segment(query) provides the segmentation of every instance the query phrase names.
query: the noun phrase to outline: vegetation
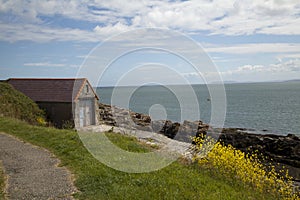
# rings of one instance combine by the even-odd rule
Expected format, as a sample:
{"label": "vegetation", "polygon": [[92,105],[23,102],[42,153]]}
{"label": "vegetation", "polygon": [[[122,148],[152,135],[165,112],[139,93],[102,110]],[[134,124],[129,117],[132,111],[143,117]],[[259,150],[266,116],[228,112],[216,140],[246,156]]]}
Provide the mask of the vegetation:
{"label": "vegetation", "polygon": [[3,169],[0,161],[0,200],[3,199],[5,199],[5,195],[4,191],[5,185],[5,177],[3,171]]}
{"label": "vegetation", "polygon": [[[197,145],[197,149],[199,154],[194,158],[198,160],[199,165],[203,168],[209,169],[213,169],[224,176],[229,179],[235,180],[239,180],[245,184],[245,185],[249,185],[255,188],[259,191],[263,193],[272,193],[278,199],[286,199],[288,200],[299,199],[299,197],[293,190],[292,177],[289,177],[287,170],[282,170],[280,174],[275,171],[275,166],[266,166],[258,159],[258,155],[256,153],[248,154],[236,149],[229,145],[225,146],[211,138],[207,138],[204,141],[203,137],[198,137],[193,139]],[[202,156],[201,153],[207,154],[206,156]],[[208,148],[211,151],[205,152]]]}
{"label": "vegetation", "polygon": [[[48,149],[61,159],[61,165],[65,166],[71,170],[76,179],[75,184],[80,191],[74,196],[79,199],[214,199],[231,199],[274,199],[273,195],[267,192],[261,192],[242,182],[234,179],[233,180],[226,178],[220,173],[213,173],[209,170],[205,170],[197,165],[184,165],[179,161],[174,163],[163,169],[149,173],[133,174],[117,171],[102,164],[94,158],[89,153],[84,147],[75,131],[69,130],[62,130],[51,128],[28,125],[27,123],[12,119],[0,117],[0,131],[11,134],[33,144],[44,147]],[[149,147],[145,147],[134,138],[122,136],[114,133],[107,133],[107,136],[116,144],[122,148],[130,151],[139,152],[144,152],[149,151]]]}
{"label": "vegetation", "polygon": [[36,103],[22,93],[14,89],[10,84],[2,82],[0,82],[0,115],[3,116],[10,117],[18,119],[23,120],[31,124],[41,124],[41,125],[45,124],[45,120],[43,111],[39,109],[39,108]]}
{"label": "vegetation", "polygon": [[68,130],[73,129],[74,129],[75,125],[74,126],[74,121],[72,120],[66,120],[68,121],[63,121],[62,128],[63,129],[70,129]]}

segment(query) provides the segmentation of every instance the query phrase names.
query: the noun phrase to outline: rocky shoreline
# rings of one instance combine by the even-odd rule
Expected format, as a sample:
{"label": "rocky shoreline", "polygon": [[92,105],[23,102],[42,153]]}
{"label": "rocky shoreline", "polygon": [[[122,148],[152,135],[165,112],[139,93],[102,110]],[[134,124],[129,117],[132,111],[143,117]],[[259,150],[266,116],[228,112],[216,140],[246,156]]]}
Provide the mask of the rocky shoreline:
{"label": "rocky shoreline", "polygon": [[267,161],[272,163],[279,167],[283,166],[289,170],[289,174],[293,177],[295,181],[300,182],[300,138],[293,134],[289,134],[285,136],[281,135],[267,134],[263,135],[261,134],[247,133],[245,129],[231,128],[223,129],[223,131],[219,138],[225,145],[229,144],[238,149],[246,153],[257,152],[263,156]]}
{"label": "rocky shoreline", "polygon": [[[263,155],[263,156],[268,162],[272,162],[277,166],[281,167],[283,166],[288,169],[290,174],[294,179],[294,181],[300,182],[300,138],[293,134],[289,134],[285,136],[281,135],[267,134],[260,134],[248,133],[246,129],[238,128],[226,128],[219,130],[220,134],[217,135],[218,140],[226,145],[231,145],[237,149],[247,153],[256,152]],[[191,122],[192,121],[185,121],[182,123],[174,122],[167,120],[152,121],[149,115],[134,112],[121,108],[99,103],[99,116],[100,122],[107,125],[121,127],[131,129],[155,132],[162,134],[172,139],[190,143],[192,142],[191,137],[196,136],[210,134],[210,129],[209,125],[204,123],[200,120]]]}

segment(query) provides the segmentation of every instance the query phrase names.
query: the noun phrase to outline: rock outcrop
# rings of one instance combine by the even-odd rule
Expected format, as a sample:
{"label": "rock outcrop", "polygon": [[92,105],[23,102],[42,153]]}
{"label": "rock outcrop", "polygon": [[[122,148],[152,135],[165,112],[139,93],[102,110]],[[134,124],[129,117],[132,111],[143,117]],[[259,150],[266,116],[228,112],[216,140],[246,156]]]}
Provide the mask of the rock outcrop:
{"label": "rock outcrop", "polygon": [[144,114],[133,112],[123,108],[120,108],[116,106],[112,106],[105,104],[99,103],[99,115],[100,123],[102,123],[108,125],[122,127],[126,127],[135,129],[138,128],[144,129],[150,125],[151,121],[151,120],[150,116]]}
{"label": "rock outcrop", "polygon": [[[265,135],[259,134],[247,133],[247,129],[235,128],[225,128],[218,132],[222,133],[215,135],[217,139],[226,145],[230,145],[244,152],[249,153],[256,151],[263,154],[263,157],[270,161],[284,166],[289,169],[291,175],[298,181],[300,181],[300,138],[290,134],[286,136],[266,134]],[[204,123],[201,121],[185,121],[182,123],[174,122],[167,120],[152,121],[150,116],[143,114],[130,111],[125,109],[103,104],[99,104],[100,116],[100,120],[103,124],[120,127],[131,129],[149,131],[159,133],[173,139],[185,142],[192,142],[191,137],[209,133],[209,125]]]}
{"label": "rock outcrop", "polygon": [[266,156],[273,159],[274,161],[286,164],[300,168],[300,138],[292,134],[286,136],[269,134],[264,135],[247,133],[248,132],[242,132],[237,129],[224,129],[222,134],[220,135],[219,139],[226,145],[230,144],[236,148],[241,150],[245,152],[250,152],[257,151],[262,152]]}
{"label": "rock outcrop", "polygon": [[192,142],[192,137],[197,136],[201,134],[206,134],[207,130],[208,130],[209,126],[201,121],[197,121],[191,122],[186,120],[181,124],[177,122],[173,122],[170,120],[162,120],[152,121],[149,115],[134,112],[121,108],[104,104],[100,104],[99,107],[100,122],[104,124],[113,126],[122,127],[130,129],[139,130],[150,131],[162,134],[170,138],[185,142]]}
{"label": "rock outcrop", "polygon": [[227,128],[228,129],[223,129],[222,133],[218,139],[226,145],[231,145],[237,149],[247,153],[257,152],[263,156],[268,162],[272,162],[275,164],[279,163],[279,165],[286,167],[289,171],[291,175],[296,179],[294,180],[300,181],[300,138],[293,134],[289,134],[285,136],[281,135],[265,134],[266,135],[259,134],[247,133],[245,129]]}

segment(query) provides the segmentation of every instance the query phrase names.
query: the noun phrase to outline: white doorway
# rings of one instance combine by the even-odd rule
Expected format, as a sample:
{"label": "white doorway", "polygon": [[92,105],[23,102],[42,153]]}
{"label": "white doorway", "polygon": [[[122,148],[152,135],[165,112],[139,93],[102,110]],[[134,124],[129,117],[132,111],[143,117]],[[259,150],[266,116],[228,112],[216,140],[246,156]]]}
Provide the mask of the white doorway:
{"label": "white doorway", "polygon": [[94,103],[93,99],[81,99],[79,103],[79,119],[80,127],[82,127],[95,124],[95,118]]}

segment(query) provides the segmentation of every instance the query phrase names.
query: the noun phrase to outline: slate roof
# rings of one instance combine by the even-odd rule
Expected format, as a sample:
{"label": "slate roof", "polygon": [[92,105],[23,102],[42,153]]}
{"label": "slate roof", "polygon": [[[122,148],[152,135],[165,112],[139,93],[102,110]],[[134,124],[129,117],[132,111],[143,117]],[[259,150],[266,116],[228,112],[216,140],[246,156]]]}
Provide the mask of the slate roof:
{"label": "slate roof", "polygon": [[[81,90],[84,86],[85,82],[89,80],[84,78],[74,79],[76,78],[64,79],[51,79],[29,78],[11,78],[6,81],[16,89],[32,99],[33,101],[38,102],[72,102],[76,100]],[[98,98],[95,92],[93,91],[97,100]],[[74,96],[73,94],[74,91]]]}

